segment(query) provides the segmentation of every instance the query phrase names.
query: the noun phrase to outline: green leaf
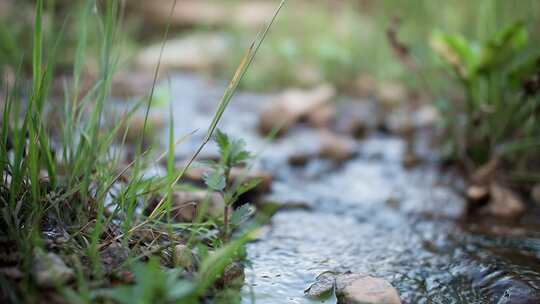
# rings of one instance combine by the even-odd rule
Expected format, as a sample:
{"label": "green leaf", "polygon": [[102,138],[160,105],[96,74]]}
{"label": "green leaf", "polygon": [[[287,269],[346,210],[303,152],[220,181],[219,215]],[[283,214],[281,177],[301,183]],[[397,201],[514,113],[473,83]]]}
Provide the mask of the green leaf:
{"label": "green leaf", "polygon": [[474,70],[477,60],[477,51],[475,46],[460,35],[452,35],[437,31],[432,34],[430,42],[432,49],[453,68],[460,77],[464,79],[468,79],[473,76]]}
{"label": "green leaf", "polygon": [[232,217],[231,215],[230,223],[233,228],[239,226],[243,223],[247,221],[250,217],[252,217],[255,212],[255,208],[248,204],[245,204],[240,207],[233,212]]}
{"label": "green leaf", "polygon": [[518,56],[521,50],[526,46],[528,39],[528,34],[523,22],[518,22],[505,28],[501,31],[495,34],[493,38],[486,42],[483,46],[479,60],[478,69],[484,71],[498,69],[512,63],[514,59]]}
{"label": "green leaf", "polygon": [[215,191],[223,191],[226,185],[226,180],[224,175],[223,174],[222,170],[218,169],[216,169],[209,172],[205,172],[203,175],[203,179],[206,185],[211,189]]}
{"label": "green leaf", "polygon": [[247,181],[241,184],[236,191],[235,195],[238,196],[239,196],[253,189],[258,185],[259,185],[262,180],[261,178],[252,178]]}
{"label": "green leaf", "polygon": [[234,165],[238,164],[251,158],[252,157],[250,153],[245,150],[246,142],[242,139],[238,139],[232,141],[230,149],[230,162],[233,166]]}
{"label": "green leaf", "polygon": [[228,154],[230,144],[229,137],[219,129],[217,129],[216,132],[215,137],[216,143],[217,143],[220,150],[220,153],[223,157],[223,155]]}

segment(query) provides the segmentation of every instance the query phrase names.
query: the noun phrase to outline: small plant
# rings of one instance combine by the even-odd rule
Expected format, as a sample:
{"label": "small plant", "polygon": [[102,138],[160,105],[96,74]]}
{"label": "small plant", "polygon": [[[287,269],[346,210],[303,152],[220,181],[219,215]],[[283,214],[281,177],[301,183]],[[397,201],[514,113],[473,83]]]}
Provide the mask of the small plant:
{"label": "small plant", "polygon": [[482,165],[492,158],[506,158],[516,164],[526,165],[530,149],[540,144],[538,121],[540,117],[540,99],[534,85],[540,70],[539,54],[532,54],[527,50],[528,34],[523,23],[515,23],[496,33],[484,41],[472,41],[460,36],[436,31],[432,36],[431,45],[433,49],[452,71],[457,78],[464,92],[464,103],[439,103],[439,108],[445,121],[446,129],[451,136],[445,146],[447,156],[465,161],[471,167]]}
{"label": "small plant", "polygon": [[107,295],[119,303],[177,303],[181,300],[186,298],[194,291],[194,286],[190,281],[180,278],[181,269],[177,269],[162,270],[158,260],[154,259],[150,259],[149,263],[137,263],[132,266],[135,281],[135,285],[124,285],[116,287],[110,291]]}
{"label": "small plant", "polygon": [[218,129],[215,135],[215,140],[219,147],[220,159],[218,162],[209,162],[207,163],[211,170],[205,173],[203,177],[206,184],[211,190],[220,192],[223,195],[225,204],[224,209],[222,235],[224,240],[228,240],[231,229],[231,223],[236,226],[249,212],[249,206],[239,208],[233,216],[234,222],[229,219],[229,210],[233,203],[237,200],[239,196],[256,187],[260,180],[254,179],[244,182],[240,179],[234,185],[231,179],[231,171],[235,166],[244,165],[246,161],[252,158],[252,154],[245,150],[245,141],[241,139],[233,139]]}

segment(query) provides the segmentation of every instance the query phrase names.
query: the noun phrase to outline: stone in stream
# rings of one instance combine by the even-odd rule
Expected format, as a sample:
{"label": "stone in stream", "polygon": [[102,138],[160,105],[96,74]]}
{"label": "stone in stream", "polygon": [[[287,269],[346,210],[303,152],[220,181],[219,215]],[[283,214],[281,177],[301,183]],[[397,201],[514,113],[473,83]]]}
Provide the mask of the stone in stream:
{"label": "stone in stream", "polygon": [[476,185],[472,185],[468,187],[466,191],[466,195],[468,203],[472,206],[481,206],[485,205],[488,201],[490,196],[489,189],[488,187]]}
{"label": "stone in stream", "polygon": [[468,214],[481,214],[493,216],[502,219],[512,219],[518,217],[524,213],[526,209],[526,205],[517,193],[512,190],[511,189],[496,182],[493,182],[487,186],[479,185],[472,185],[468,187],[466,194],[468,202]]}
{"label": "stone in stream", "polygon": [[307,119],[309,124],[317,128],[329,128],[336,117],[336,107],[332,104],[327,104],[315,110],[308,114]]}
{"label": "stone in stream", "polygon": [[512,190],[497,183],[492,183],[490,187],[490,193],[491,199],[489,203],[486,207],[486,212],[491,215],[502,218],[513,218],[518,216],[522,214],[526,209],[525,203],[521,199],[518,194],[513,191]]}
{"label": "stone in stream", "polygon": [[275,98],[259,115],[259,123],[258,127],[260,132],[265,135],[278,128],[280,134],[286,133],[292,126],[302,120],[307,119],[311,113],[318,111],[327,106],[336,95],[336,91],[334,87],[329,85],[322,85],[310,90],[290,89]]}
{"label": "stone in stream", "polygon": [[355,140],[346,136],[342,136],[328,131],[322,131],[321,134],[322,141],[322,145],[320,151],[320,156],[323,158],[327,158],[332,160],[336,162],[342,162],[350,159],[354,157],[357,153]]}
{"label": "stone in stream", "polygon": [[313,284],[304,291],[306,295],[312,298],[322,298],[331,295],[334,290],[338,299],[338,303],[347,304],[400,304],[401,302],[398,292],[390,283],[383,279],[361,274],[348,273],[342,274],[338,274],[331,272],[325,272],[318,276]]}
{"label": "stone in stream", "polygon": [[287,162],[292,166],[305,166],[310,160],[318,158],[326,159],[336,163],[340,163],[350,159],[357,155],[358,151],[358,144],[352,137],[334,132],[326,129],[316,130],[307,129],[303,130],[294,130],[286,139],[291,143],[292,147],[288,153]]}
{"label": "stone in stream", "polygon": [[398,292],[393,286],[384,279],[367,276],[365,277],[359,278],[346,285],[339,296],[339,303],[348,304],[400,304],[401,302]]}
{"label": "stone in stream", "polygon": [[75,275],[74,271],[66,265],[62,259],[57,254],[50,252],[46,253],[41,250],[37,250],[35,256],[33,267],[33,275],[39,287],[46,288],[50,288],[58,285],[62,285],[74,279]]}
{"label": "stone in stream", "polygon": [[379,110],[377,104],[369,100],[360,99],[362,100],[352,100],[337,106],[337,113],[335,121],[332,127],[337,133],[349,135],[357,139],[365,137],[368,131],[376,129],[379,124],[380,111]]}

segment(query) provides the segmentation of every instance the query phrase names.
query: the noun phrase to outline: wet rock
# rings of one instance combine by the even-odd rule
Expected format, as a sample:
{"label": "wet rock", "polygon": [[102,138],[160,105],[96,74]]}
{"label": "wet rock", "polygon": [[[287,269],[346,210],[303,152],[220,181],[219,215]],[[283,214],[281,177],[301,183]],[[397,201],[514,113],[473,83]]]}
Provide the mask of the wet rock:
{"label": "wet rock", "polygon": [[165,27],[170,22],[172,26],[215,26],[234,23],[254,28],[264,24],[271,17],[275,7],[274,3],[266,1],[256,1],[254,0],[242,2],[237,5],[225,2],[206,0],[187,0],[177,1],[174,11],[171,14],[171,10],[174,0],[147,1],[145,0],[133,0],[128,2],[130,8],[142,15],[145,21],[155,26]]}
{"label": "wet rock", "polygon": [[513,218],[518,216],[522,214],[526,209],[526,205],[516,193],[510,189],[501,185],[497,183],[492,183],[490,187],[490,193],[491,199],[489,203],[486,208],[486,212],[497,217],[506,218]]}
{"label": "wet rock", "polygon": [[[160,68],[165,71],[170,70],[197,70],[213,68],[219,65],[221,61],[226,55],[229,43],[227,37],[219,33],[196,33],[167,41],[165,45],[161,59]],[[162,44],[158,43],[142,50],[137,56],[135,60],[138,67],[147,71],[153,71],[157,65],[159,60]]]}
{"label": "wet rock", "polygon": [[[269,192],[271,188],[273,177],[271,173],[266,171],[245,168],[239,167],[235,167],[231,169],[230,176],[232,183],[240,182],[249,182],[256,179],[260,181],[258,185],[250,191],[253,194],[261,194]],[[209,171],[209,168],[191,168],[185,175],[185,180],[198,184],[202,185],[204,184],[203,177],[204,173]]]}
{"label": "wet rock", "polygon": [[315,127],[320,128],[329,128],[331,124],[334,120],[336,116],[336,107],[332,104],[328,104],[319,108],[308,114],[307,121],[308,119],[309,124]]}
{"label": "wet rock", "polygon": [[398,292],[390,283],[383,279],[369,276],[367,276],[356,279],[348,284],[339,292],[338,296],[340,300],[339,303],[348,304],[400,304],[401,302]]}
{"label": "wet rock", "polygon": [[535,184],[531,190],[531,197],[536,204],[540,205],[540,184]]}
{"label": "wet rock", "polygon": [[322,144],[320,154],[321,157],[326,158],[333,160],[337,162],[342,162],[350,159],[356,155],[356,143],[351,138],[335,134],[331,132],[324,131],[321,135],[322,137]]}
{"label": "wet rock", "polygon": [[402,302],[397,291],[392,285],[382,278],[378,278],[365,275],[352,273],[338,274],[331,272],[325,272],[318,276],[313,284],[303,292],[308,296],[314,298],[323,298],[331,294],[334,289],[338,298],[338,303],[351,304],[398,304]]}
{"label": "wet rock", "polygon": [[492,158],[491,160],[482,166],[477,169],[472,173],[470,178],[471,182],[477,185],[489,185],[495,177],[499,164],[498,158]]}
{"label": "wet rock", "polygon": [[323,85],[311,90],[290,89],[281,94],[262,111],[259,116],[259,131],[263,134],[267,134],[277,127],[281,128],[279,133],[283,134],[296,123],[303,119],[307,119],[310,114],[321,109],[328,105],[335,96],[335,88],[329,85]]}
{"label": "wet rock", "polygon": [[38,285],[43,288],[49,288],[58,285],[62,285],[74,279],[75,274],[73,270],[67,266],[61,258],[57,254],[50,252],[46,253],[39,249],[36,253],[33,268],[33,274]]}
{"label": "wet rock", "polygon": [[314,283],[309,286],[304,292],[307,296],[315,299],[324,298],[330,295],[336,283],[336,274],[332,272],[324,272],[317,277]]}
{"label": "wet rock", "polygon": [[472,185],[467,188],[466,195],[467,199],[469,203],[476,206],[483,205],[488,202],[490,196],[489,189],[488,187],[484,186],[474,185]]}
{"label": "wet rock", "polygon": [[346,134],[358,138],[362,138],[371,130],[375,129],[378,125],[379,112],[376,104],[368,100],[352,100],[352,101],[341,104],[337,107],[337,117],[333,129],[340,134]]}
{"label": "wet rock", "polygon": [[307,164],[311,158],[315,157],[315,155],[311,155],[306,153],[293,153],[288,156],[287,160],[289,165],[296,167],[302,167],[306,165],[308,165]]}

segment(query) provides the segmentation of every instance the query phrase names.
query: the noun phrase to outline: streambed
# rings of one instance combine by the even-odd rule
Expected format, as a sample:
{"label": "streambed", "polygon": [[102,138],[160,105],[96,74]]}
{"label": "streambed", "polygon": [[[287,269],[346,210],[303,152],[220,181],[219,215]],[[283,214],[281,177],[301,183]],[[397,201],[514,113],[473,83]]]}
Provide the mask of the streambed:
{"label": "streambed", "polygon": [[[309,149],[315,134],[310,128],[299,127],[272,143],[259,136],[256,128],[259,110],[270,100],[272,96],[238,93],[225,113],[220,128],[233,136],[245,139],[249,150],[259,154],[255,167],[271,172],[274,179],[269,199],[284,202],[303,202],[310,208],[280,212],[275,215],[258,240],[247,245],[248,257],[253,266],[247,269],[242,303],[283,303],[318,303],[304,296],[303,291],[321,272],[329,271],[364,273],[385,278],[398,290],[404,303],[540,303],[540,213],[534,209],[517,222],[504,223],[487,219],[462,220],[464,202],[451,185],[459,185],[459,178],[438,168],[435,153],[423,148],[424,162],[410,171],[403,168],[401,159],[406,145],[401,138],[385,134],[372,133],[356,144],[356,157],[341,164],[313,157],[303,166],[291,166],[287,156]],[[196,133],[177,149],[178,159],[190,155],[203,138],[224,88],[189,74],[179,74],[170,79],[176,139],[198,129]],[[210,144],[201,157],[216,156],[217,146]],[[154,109],[168,114],[168,106]]]}

